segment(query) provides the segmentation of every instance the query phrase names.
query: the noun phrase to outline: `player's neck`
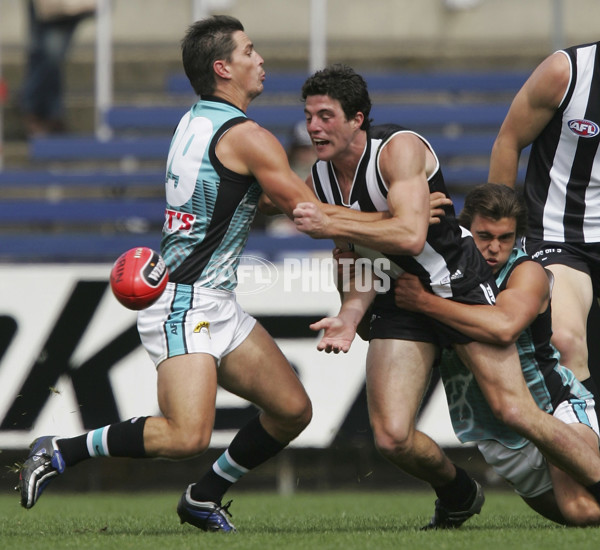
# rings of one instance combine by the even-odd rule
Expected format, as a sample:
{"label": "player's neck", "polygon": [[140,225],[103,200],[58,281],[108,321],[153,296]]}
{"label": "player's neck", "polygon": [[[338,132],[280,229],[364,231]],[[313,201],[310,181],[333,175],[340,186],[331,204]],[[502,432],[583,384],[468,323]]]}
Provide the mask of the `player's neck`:
{"label": "player's neck", "polygon": [[333,166],[338,184],[342,192],[344,201],[347,202],[352,186],[354,182],[357,169],[366,147],[366,132],[360,132],[344,151],[337,155],[332,161]]}
{"label": "player's neck", "polygon": [[232,87],[226,88],[217,88],[213,94],[214,96],[226,101],[241,110],[245,113],[252,99],[243,94],[239,93],[236,89]]}

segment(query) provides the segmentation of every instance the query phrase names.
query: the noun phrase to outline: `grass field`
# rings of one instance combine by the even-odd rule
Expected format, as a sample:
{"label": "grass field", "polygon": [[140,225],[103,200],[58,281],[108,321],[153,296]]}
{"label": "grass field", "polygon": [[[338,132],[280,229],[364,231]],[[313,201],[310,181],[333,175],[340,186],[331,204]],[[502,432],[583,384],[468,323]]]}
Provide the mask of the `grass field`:
{"label": "grass field", "polygon": [[180,525],[174,510],[180,494],[168,493],[60,495],[45,494],[34,509],[27,511],[19,507],[17,495],[0,497],[0,546],[1,550],[104,549],[182,550],[199,548],[237,550],[316,550],[325,549],[358,550],[372,549],[467,550],[574,548],[581,550],[599,547],[600,529],[568,529],[550,523],[532,512],[511,492],[487,492],[487,500],[481,515],[473,518],[460,529],[452,532],[420,532],[419,527],[428,521],[433,509],[433,495],[427,492],[377,493],[342,492],[304,493],[283,497],[270,493],[236,493],[231,491],[233,520],[239,532],[235,535],[204,533],[186,524]]}

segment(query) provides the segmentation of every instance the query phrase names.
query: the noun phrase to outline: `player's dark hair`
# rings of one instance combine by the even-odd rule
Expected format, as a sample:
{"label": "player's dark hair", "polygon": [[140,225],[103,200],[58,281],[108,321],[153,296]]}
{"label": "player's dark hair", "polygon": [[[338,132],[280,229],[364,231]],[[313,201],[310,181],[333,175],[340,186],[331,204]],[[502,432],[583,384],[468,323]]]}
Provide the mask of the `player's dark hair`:
{"label": "player's dark hair", "polygon": [[233,33],[237,31],[245,31],[242,23],[234,17],[223,15],[216,15],[196,22],[189,27],[181,43],[183,67],[192,86],[197,95],[210,95],[214,93],[216,82],[213,67],[214,62],[218,60],[230,61],[236,45],[232,37]]}
{"label": "player's dark hair", "polygon": [[320,95],[326,95],[331,98],[339,101],[347,120],[352,119],[359,112],[363,113],[364,119],[361,129],[368,130],[371,122],[369,116],[372,106],[366,81],[349,66],[342,64],[335,64],[315,73],[307,79],[302,88],[302,99],[306,100],[307,96]]}
{"label": "player's dark hair", "polygon": [[521,194],[514,189],[502,184],[486,183],[476,187],[467,194],[465,200],[463,208],[458,217],[458,222],[469,230],[476,214],[496,221],[502,218],[514,218],[516,222],[516,236],[524,236],[527,230],[527,207]]}

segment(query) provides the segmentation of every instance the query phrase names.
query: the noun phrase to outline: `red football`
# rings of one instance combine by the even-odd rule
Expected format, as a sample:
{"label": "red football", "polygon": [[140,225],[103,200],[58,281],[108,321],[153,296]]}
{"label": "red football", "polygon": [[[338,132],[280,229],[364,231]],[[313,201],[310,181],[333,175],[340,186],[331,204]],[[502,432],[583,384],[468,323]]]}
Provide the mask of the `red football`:
{"label": "red football", "polygon": [[110,279],[111,288],[115,296],[120,303],[129,309],[140,310],[149,306],[158,299],[166,287],[168,280],[168,271],[163,258],[155,251],[146,247],[137,247],[129,250],[121,255],[116,261],[111,270]]}

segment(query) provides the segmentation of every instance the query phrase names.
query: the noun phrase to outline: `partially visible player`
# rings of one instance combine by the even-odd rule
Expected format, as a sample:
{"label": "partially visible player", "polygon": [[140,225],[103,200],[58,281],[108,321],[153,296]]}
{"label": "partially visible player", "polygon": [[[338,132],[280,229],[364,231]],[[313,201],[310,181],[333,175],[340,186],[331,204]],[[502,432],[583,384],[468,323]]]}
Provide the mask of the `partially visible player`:
{"label": "partially visible player", "polygon": [[589,371],[600,377],[600,357],[588,358],[586,331],[592,301],[600,295],[600,164],[597,159],[600,140],[600,41],[557,51],[545,59],[533,72],[514,99],[493,146],[488,181],[512,186],[516,184],[519,158],[522,150],[532,144],[524,184],[524,191],[529,213],[528,230],[524,248],[530,256],[552,272],[555,280],[553,298],[553,342],[561,354],[562,360],[600,401],[600,395]]}
{"label": "partially visible player", "polygon": [[[551,344],[551,277],[522,251],[515,248],[516,239],[526,232],[526,206],[515,191],[503,185],[486,184],[476,188],[467,195],[463,209],[458,218],[461,225],[470,229],[476,244],[495,274],[500,291],[495,306],[471,306],[440,298],[426,291],[415,276],[401,275],[396,284],[396,302],[399,307],[427,314],[479,340],[500,345],[516,342],[525,380],[540,409],[563,421],[598,453],[598,427],[592,394],[579,383],[572,372],[559,363],[559,355]],[[534,510],[550,520],[569,525],[600,525],[600,505],[582,485],[547,461],[533,443],[517,434],[495,418],[472,374],[453,351],[445,350],[440,367],[454,429],[461,442],[475,441],[486,460]]]}

